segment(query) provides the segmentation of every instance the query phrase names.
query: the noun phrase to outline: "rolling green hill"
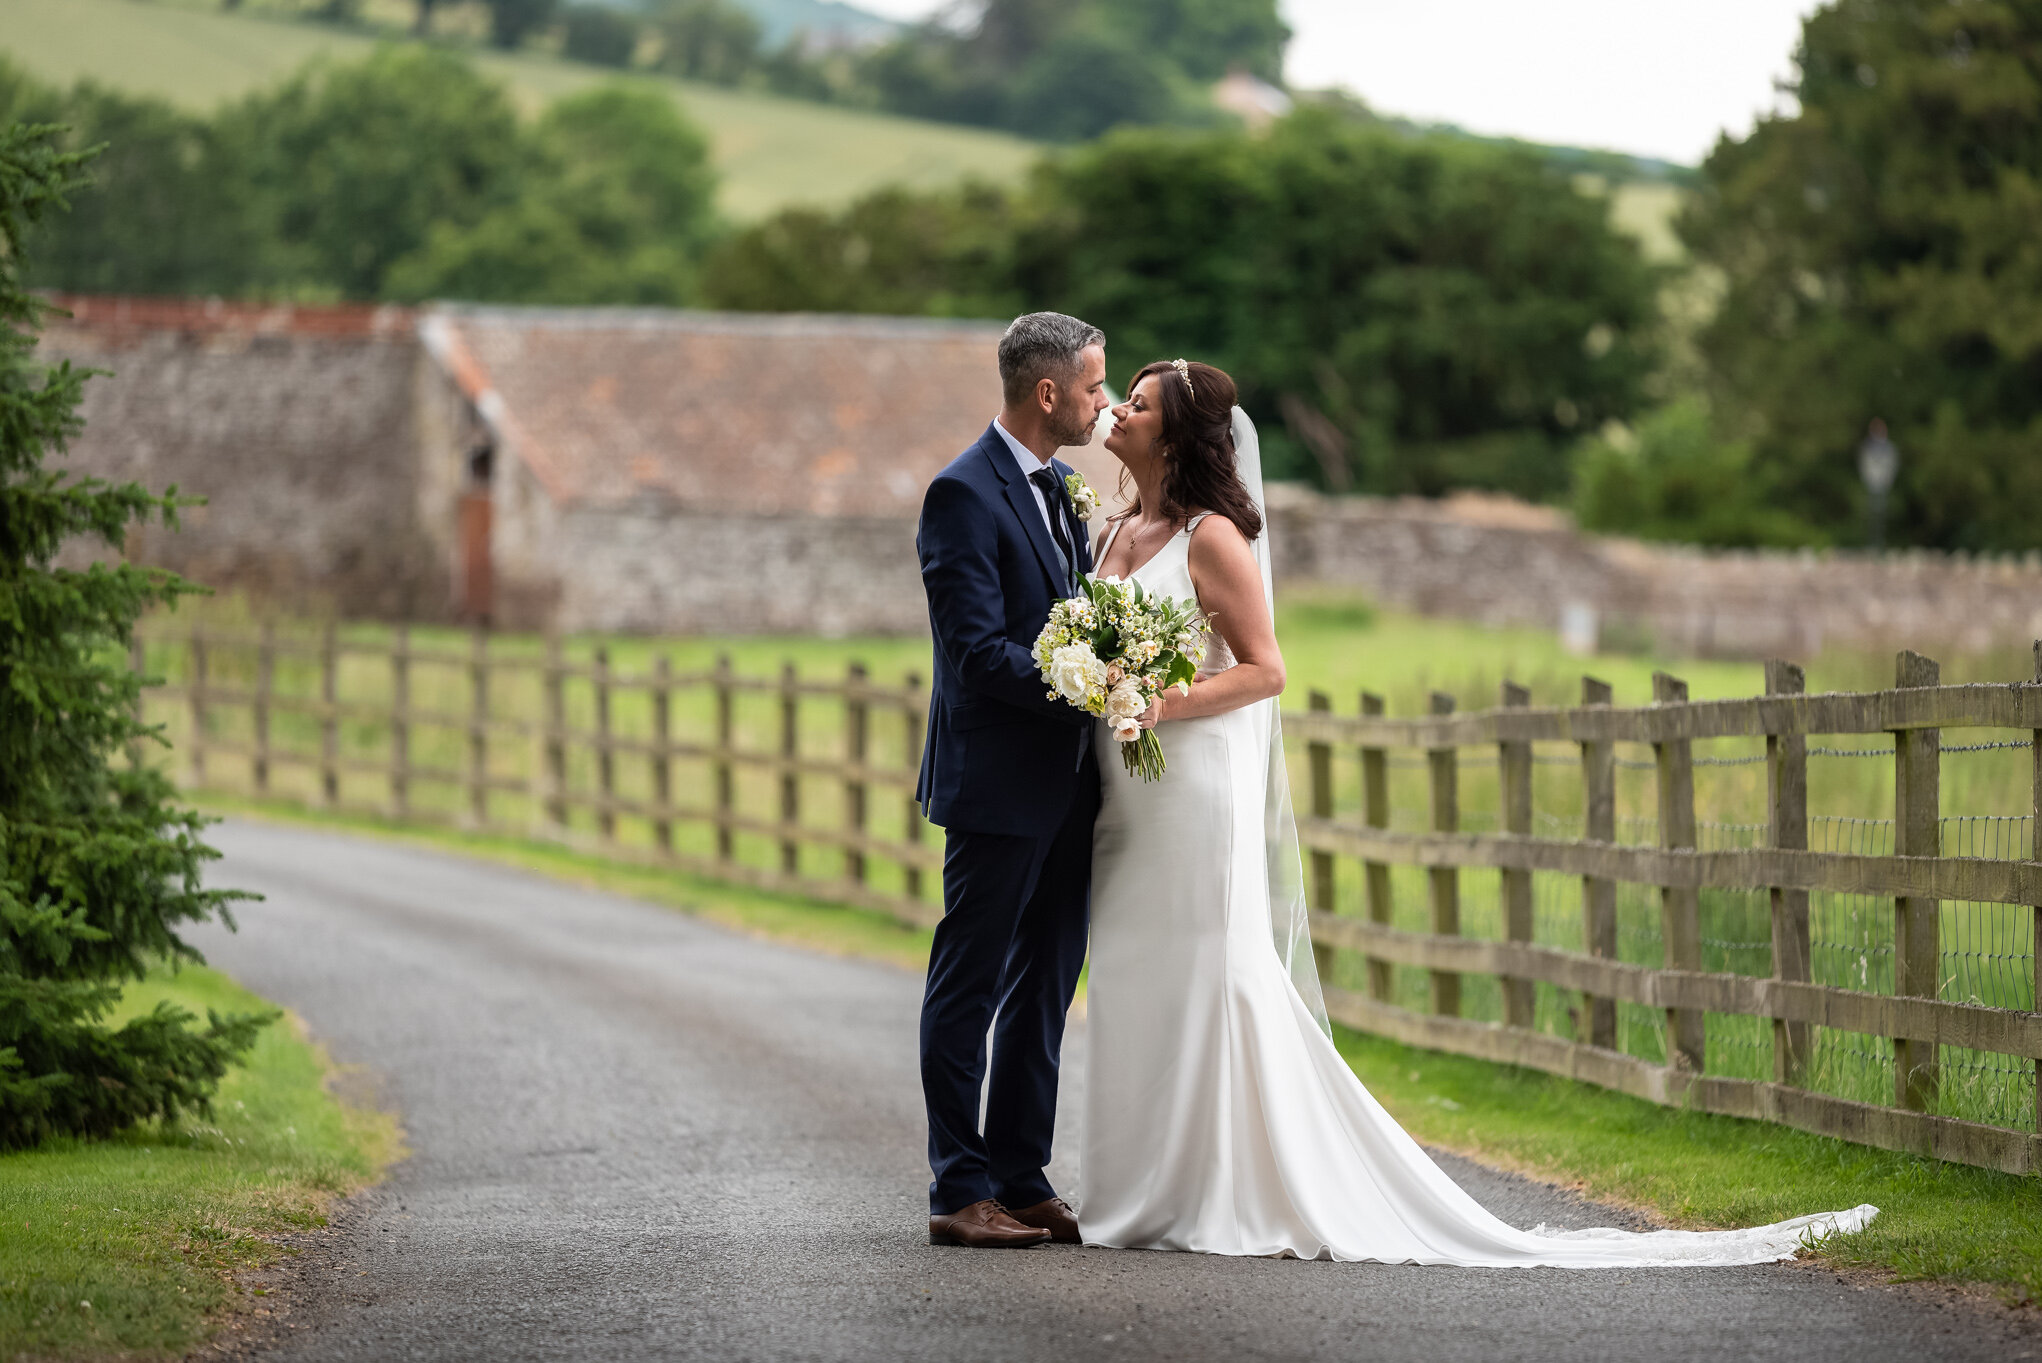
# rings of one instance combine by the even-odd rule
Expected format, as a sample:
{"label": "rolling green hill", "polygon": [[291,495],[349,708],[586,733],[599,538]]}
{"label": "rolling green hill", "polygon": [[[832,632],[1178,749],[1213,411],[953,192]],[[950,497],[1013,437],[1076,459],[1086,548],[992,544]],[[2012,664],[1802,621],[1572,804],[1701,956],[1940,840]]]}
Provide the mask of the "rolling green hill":
{"label": "rolling green hill", "polygon": [[[969,174],[1000,183],[1015,180],[1038,152],[1036,145],[1010,135],[843,109],[658,77],[639,76],[666,89],[712,137],[713,157],[724,178],[721,205],[739,220],[760,217],[790,203],[840,204],[882,183],[941,186]],[[142,0],[0,0],[0,51],[43,80],[66,85],[82,77],[200,109],[275,81],[313,56],[356,57],[370,49],[373,39],[343,29],[257,14],[234,15]],[[509,86],[530,109],[615,73],[534,53],[508,54],[477,50],[477,65]]]}

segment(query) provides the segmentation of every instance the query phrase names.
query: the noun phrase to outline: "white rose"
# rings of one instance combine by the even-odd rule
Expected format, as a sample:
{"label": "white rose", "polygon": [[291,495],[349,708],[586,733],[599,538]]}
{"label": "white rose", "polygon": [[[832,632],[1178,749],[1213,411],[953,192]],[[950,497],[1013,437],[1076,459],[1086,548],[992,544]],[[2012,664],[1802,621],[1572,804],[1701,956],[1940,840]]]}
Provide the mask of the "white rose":
{"label": "white rose", "polygon": [[1105,717],[1117,724],[1121,720],[1132,720],[1140,715],[1147,707],[1147,702],[1133,681],[1122,681],[1111,689],[1106,698]]}
{"label": "white rose", "polygon": [[1054,650],[1050,660],[1049,678],[1052,685],[1062,697],[1073,704],[1082,706],[1091,692],[1105,686],[1106,669],[1087,644],[1070,644]]}
{"label": "white rose", "polygon": [[1115,719],[1110,721],[1112,735],[1117,742],[1126,743],[1135,741],[1140,736],[1140,726],[1137,720],[1131,717],[1123,719]]}

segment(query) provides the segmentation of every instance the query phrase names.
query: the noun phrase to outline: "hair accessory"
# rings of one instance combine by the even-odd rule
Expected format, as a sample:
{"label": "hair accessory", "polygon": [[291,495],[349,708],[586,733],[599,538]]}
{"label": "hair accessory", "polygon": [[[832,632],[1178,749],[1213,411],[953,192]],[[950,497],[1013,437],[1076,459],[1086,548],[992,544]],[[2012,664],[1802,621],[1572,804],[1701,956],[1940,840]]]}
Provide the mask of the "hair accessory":
{"label": "hair accessory", "polygon": [[1195,388],[1192,383],[1188,370],[1188,363],[1183,357],[1171,361],[1176,370],[1185,383],[1188,391],[1195,397]]}

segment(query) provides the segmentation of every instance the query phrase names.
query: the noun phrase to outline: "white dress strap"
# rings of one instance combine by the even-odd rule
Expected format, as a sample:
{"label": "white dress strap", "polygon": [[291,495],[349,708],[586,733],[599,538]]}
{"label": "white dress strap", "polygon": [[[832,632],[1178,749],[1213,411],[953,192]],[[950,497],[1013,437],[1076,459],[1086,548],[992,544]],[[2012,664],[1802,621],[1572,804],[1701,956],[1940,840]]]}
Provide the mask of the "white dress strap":
{"label": "white dress strap", "polygon": [[1200,522],[1215,513],[1209,511],[1202,511],[1189,518],[1185,524],[1183,533],[1189,535],[1194,531]]}
{"label": "white dress strap", "polygon": [[1105,535],[1093,552],[1094,567],[1103,563],[1118,532],[1124,522],[1119,520],[1109,521]]}

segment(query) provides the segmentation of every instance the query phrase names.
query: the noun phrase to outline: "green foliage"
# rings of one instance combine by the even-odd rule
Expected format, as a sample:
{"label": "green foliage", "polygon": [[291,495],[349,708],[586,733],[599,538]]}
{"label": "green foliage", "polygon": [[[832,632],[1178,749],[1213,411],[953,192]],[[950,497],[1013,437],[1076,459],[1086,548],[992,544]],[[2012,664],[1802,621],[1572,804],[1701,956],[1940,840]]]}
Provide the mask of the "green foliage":
{"label": "green foliage", "polygon": [[630,65],[639,41],[641,27],[633,19],[610,8],[594,5],[575,5],[567,10],[563,26],[563,52],[570,58],[602,66],[625,67]]}
{"label": "green foliage", "polygon": [[89,154],[63,149],[58,128],[14,123],[0,129],[0,1095],[0,1147],[30,1144],[51,1134],[102,1135],[143,1120],[203,1107],[229,1062],[252,1043],[263,1017],[213,1015],[203,1031],[188,1028],[189,1014],[167,1005],[113,1030],[99,1021],[118,998],[120,981],[139,978],[154,959],[196,955],[177,935],[178,925],[211,917],[238,895],[202,887],[201,865],[215,854],[197,839],[205,821],[172,805],[173,791],[160,772],[115,757],[154,735],[135,715],[141,681],[125,665],[124,649],[142,612],[194,590],[171,576],[125,563],[79,570],[54,567],[59,548],[78,535],[118,548],[128,527],[159,517],[174,524],[177,498],[90,479],[67,479],[41,466],[77,431],[85,372],[34,363],[34,331],[47,308],[23,290],[19,264],[26,235],[81,185]]}
{"label": "green foliage", "polygon": [[386,291],[399,299],[456,297],[480,301],[681,305],[694,295],[693,265],[712,234],[714,182],[705,141],[660,91],[618,83],[593,89],[555,103],[540,120],[534,141],[533,189],[466,228],[445,221],[435,224],[421,250],[393,266]]}
{"label": "green foliage", "polygon": [[989,186],[968,184],[956,190],[919,194],[893,187],[868,195],[838,215],[814,209],[792,209],[728,237],[709,258],[703,273],[704,300],[709,306],[742,310],[974,316],[1010,316],[1025,309],[1011,288],[1011,207],[1005,192]]}
{"label": "green foliage", "polygon": [[885,108],[917,116],[1002,127],[1049,140],[1080,141],[1119,126],[1159,124],[1204,125],[1217,117],[1202,89],[1234,66],[1276,81],[1289,34],[1272,0],[990,0],[967,32],[933,21],[878,49],[861,62],[859,77]]}
{"label": "green foliage", "polygon": [[1172,82],[1173,71],[1160,55],[1119,33],[1075,29],[1060,35],[1030,59],[1013,82],[1007,97],[1006,125],[1053,141],[1080,142],[1125,125],[1151,125],[1172,121],[1178,112],[1179,96]]}
{"label": "green foliage", "polygon": [[507,50],[519,47],[535,31],[545,26],[552,18],[559,0],[486,0],[490,15],[490,41],[496,46]]}
{"label": "green foliage", "polygon": [[657,22],[664,46],[661,67],[685,78],[729,85],[738,84],[757,63],[762,36],[761,26],[747,11],[728,0],[665,0]]}
{"label": "green foliage", "polygon": [[1064,309],[1105,327],[1117,365],[1191,353],[1230,370],[1267,429],[1271,471],[1382,493],[1438,494],[1454,487],[1493,487],[1533,497],[1563,496],[1570,480],[1565,451],[1581,432],[1634,413],[1655,358],[1657,274],[1608,223],[1603,202],[1581,194],[1536,152],[1448,138],[1420,139],[1306,110],[1259,139],[1236,132],[1125,131],[1047,163],[1021,196],[985,187],[950,196],[880,192],[835,215],[795,209],[739,233],[719,250],[707,288],[721,307],[1006,316],[1032,306]]}
{"label": "green foliage", "polygon": [[74,291],[415,299],[442,295],[505,302],[682,304],[692,300],[698,261],[717,230],[706,141],[664,92],[650,86],[595,87],[557,102],[534,124],[521,123],[506,91],[445,50],[411,45],[382,47],[353,64],[314,63],[280,86],[245,98],[209,120],[82,85],[65,95],[45,89],[0,64],[0,114],[73,121],[65,146],[109,146],[65,231],[38,236],[29,277],[37,286]]}
{"label": "green foliage", "polygon": [[1232,134],[1122,133],[1052,165],[1036,195],[1050,207],[1025,228],[1017,275],[1030,301],[1072,312],[1105,327],[1122,365],[1189,352],[1231,371],[1250,409],[1282,416],[1285,437],[1314,453],[1321,482],[1384,493],[1436,494],[1457,486],[1486,486],[1537,498],[1562,492],[1568,478],[1562,447],[1572,433],[1633,412],[1654,357],[1655,274],[1605,220],[1604,208],[1531,153],[1442,138],[1415,139],[1305,111],[1283,121],[1263,140]]}
{"label": "green foliage", "polygon": [[224,152],[240,170],[239,205],[249,231],[267,254],[250,283],[275,288],[315,282],[348,297],[381,297],[391,266],[420,247],[435,223],[470,226],[517,195],[526,161],[516,113],[504,91],[453,55],[426,46],[386,46],[354,65],[314,63],[275,90],[258,93],[223,112],[219,133]]}
{"label": "green foliage", "polygon": [[1775,476],[1783,505],[1840,540],[1856,539],[1865,518],[1853,453],[1873,417],[1885,419],[1903,456],[1889,533],[1898,541],[1978,550],[2042,547],[2042,235],[2042,7],[2010,0],[1853,0],[1820,8],[1803,25],[1797,114],[1763,121],[1746,140],[1721,142],[1704,167],[1703,186],[1679,229],[1696,257],[1721,271],[1727,285],[1719,311],[1700,339],[1722,410],[1749,417],[1757,462]]}
{"label": "green foliage", "polygon": [[1755,463],[1749,442],[1722,440],[1715,431],[1705,402],[1687,396],[1645,416],[1629,439],[1598,437],[1584,443],[1575,455],[1573,496],[1576,518],[1584,529],[1655,539],[1734,547],[1811,545],[1823,543],[1822,533],[1779,505],[1768,469]]}

